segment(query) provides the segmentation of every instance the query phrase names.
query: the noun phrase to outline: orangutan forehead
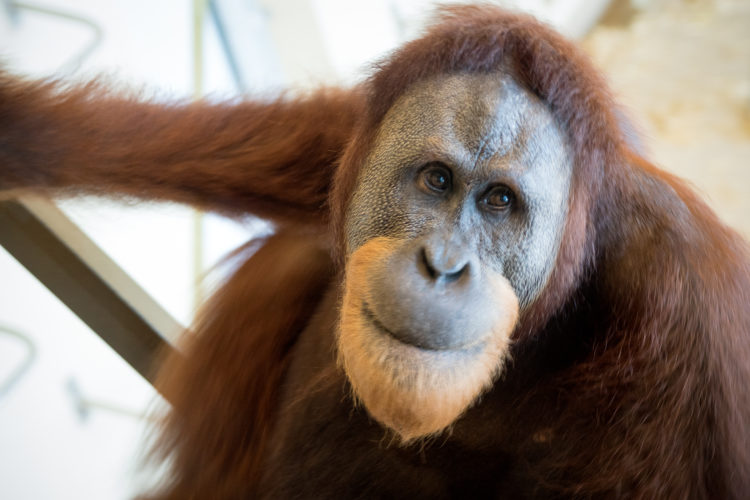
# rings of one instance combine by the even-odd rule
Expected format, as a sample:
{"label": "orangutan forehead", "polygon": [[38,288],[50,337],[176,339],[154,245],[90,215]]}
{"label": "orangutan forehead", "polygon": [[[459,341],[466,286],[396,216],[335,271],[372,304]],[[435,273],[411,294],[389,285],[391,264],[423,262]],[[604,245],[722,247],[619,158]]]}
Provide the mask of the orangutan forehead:
{"label": "orangutan forehead", "polygon": [[384,119],[379,136],[397,140],[399,144],[389,144],[388,148],[393,152],[395,146],[403,153],[424,156],[434,152],[435,156],[454,157],[454,164],[502,167],[506,162],[489,161],[493,159],[520,160],[520,164],[531,164],[540,151],[564,149],[564,135],[547,106],[536,96],[516,82],[514,78],[506,73],[494,73],[445,75],[417,83],[399,98]]}

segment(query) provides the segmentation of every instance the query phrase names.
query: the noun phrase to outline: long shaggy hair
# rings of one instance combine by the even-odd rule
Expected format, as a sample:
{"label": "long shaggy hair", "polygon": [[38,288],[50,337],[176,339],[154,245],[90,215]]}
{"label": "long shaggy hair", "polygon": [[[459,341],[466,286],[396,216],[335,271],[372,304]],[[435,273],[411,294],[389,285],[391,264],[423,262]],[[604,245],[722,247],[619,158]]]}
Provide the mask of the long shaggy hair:
{"label": "long shaggy hair", "polygon": [[252,213],[274,220],[279,233],[267,239],[208,304],[182,353],[164,362],[161,381],[174,406],[164,423],[157,453],[171,462],[173,470],[158,498],[240,498],[252,495],[263,472],[291,347],[307,326],[326,289],[342,292],[346,264],[343,232],[346,210],[363,163],[386,112],[407,88],[425,78],[449,73],[506,71],[544,101],[567,133],[575,158],[568,216],[554,270],[542,295],[519,317],[501,389],[491,391],[465,418],[482,417],[475,422],[476,449],[499,445],[514,464],[516,477],[532,478],[533,494],[652,498],[747,498],[750,491],[750,262],[748,248],[682,181],[655,168],[628,145],[618,121],[619,114],[605,83],[580,50],[534,19],[489,6],[444,8],[427,32],[380,63],[369,80],[351,90],[322,90],[300,98],[225,104],[153,104],[114,95],[94,85],[66,89],[57,82],[26,82],[0,74],[0,188],[23,188],[58,194],[82,192],[184,202],[228,214]]}

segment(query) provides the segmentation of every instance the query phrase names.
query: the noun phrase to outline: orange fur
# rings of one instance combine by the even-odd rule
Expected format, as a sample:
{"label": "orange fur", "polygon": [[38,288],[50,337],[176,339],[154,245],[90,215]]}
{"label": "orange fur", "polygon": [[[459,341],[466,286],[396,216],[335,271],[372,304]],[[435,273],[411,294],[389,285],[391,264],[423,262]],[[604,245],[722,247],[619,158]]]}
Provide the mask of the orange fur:
{"label": "orange fur", "polygon": [[[617,108],[602,78],[579,49],[534,19],[485,5],[448,8],[427,32],[383,61],[371,78],[354,90],[322,90],[303,97],[223,103],[150,103],[104,90],[98,83],[69,88],[58,82],[28,82],[0,73],[0,189],[29,189],[57,195],[85,193],[182,202],[229,214],[257,214],[277,221],[280,234],[265,241],[208,305],[182,360],[177,354],[162,369],[174,406],[160,429],[158,456],[173,464],[160,498],[200,498],[396,496],[572,497],[581,498],[748,498],[750,489],[750,257],[747,245],[720,221],[692,190],[632,151],[619,124]],[[427,353],[416,353],[369,338],[356,304],[367,294],[367,273],[394,242],[375,243],[353,259],[344,283],[346,210],[363,164],[385,113],[410,85],[439,74],[506,71],[546,103],[566,132],[575,158],[567,221],[552,275],[540,297],[522,313],[508,345],[511,314],[473,381],[452,378],[450,369],[427,372],[421,368],[440,365]],[[421,449],[381,447],[372,435],[383,430],[351,408],[328,342],[335,333],[329,322],[309,323],[323,293],[346,289],[338,351],[355,392],[375,418],[396,430],[406,442],[453,425],[445,444]],[[324,388],[285,401],[282,396],[289,351],[294,343],[305,348],[294,359],[307,375],[333,374]],[[415,369],[386,358],[392,352],[404,362],[419,358]],[[276,434],[279,420],[292,423],[284,433]]]}
{"label": "orange fur", "polygon": [[[181,353],[171,353],[159,371],[158,388],[168,397],[171,407],[161,425],[162,430],[153,459],[168,461],[172,470],[156,498],[180,500],[215,498],[236,498],[238,494],[251,495],[259,478],[264,450],[274,425],[273,417],[278,401],[277,387],[287,368],[289,350],[311,316],[320,299],[319,291],[332,278],[332,269],[325,249],[314,235],[284,231],[244,249],[253,256],[240,266],[226,284],[203,308],[191,333],[184,338]],[[225,416],[219,425],[213,418],[218,414]],[[294,292],[288,289],[293,282]]]}
{"label": "orange fur", "polygon": [[308,95],[226,103],[194,102],[157,103],[139,101],[136,95],[126,96],[113,92],[103,82],[93,82],[81,87],[70,87],[61,82],[27,82],[12,78],[0,71],[0,166],[0,189],[28,188],[58,195],[92,194],[128,196],[184,203],[234,216],[250,213],[281,222],[322,224],[326,216],[325,208],[333,169],[361,113],[362,97],[356,90],[321,89]]}

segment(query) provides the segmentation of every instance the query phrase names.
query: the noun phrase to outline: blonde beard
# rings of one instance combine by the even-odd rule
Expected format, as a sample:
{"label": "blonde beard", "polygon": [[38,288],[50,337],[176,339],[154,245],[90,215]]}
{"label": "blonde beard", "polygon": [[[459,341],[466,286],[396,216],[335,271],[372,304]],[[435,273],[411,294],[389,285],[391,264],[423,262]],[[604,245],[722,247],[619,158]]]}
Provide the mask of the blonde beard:
{"label": "blonde beard", "polygon": [[364,304],[371,303],[370,277],[384,261],[384,257],[397,249],[402,242],[396,239],[383,237],[370,240],[354,252],[347,267],[338,341],[338,360],[348,377],[356,399],[361,402],[373,418],[396,433],[403,444],[440,433],[458,419],[493,383],[501,373],[508,353],[509,339],[518,317],[518,300],[507,280],[499,274],[490,280],[489,294],[496,298],[497,309],[486,313],[495,315],[491,331],[469,346],[454,350],[427,350],[403,343],[374,325],[371,319],[363,313]]}

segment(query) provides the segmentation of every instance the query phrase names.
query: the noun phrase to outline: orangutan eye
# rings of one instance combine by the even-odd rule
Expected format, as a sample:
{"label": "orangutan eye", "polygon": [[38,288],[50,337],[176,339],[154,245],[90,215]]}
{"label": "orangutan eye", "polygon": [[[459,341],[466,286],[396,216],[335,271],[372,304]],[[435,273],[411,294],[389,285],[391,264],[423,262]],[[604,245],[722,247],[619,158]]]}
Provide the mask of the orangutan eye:
{"label": "orangutan eye", "polygon": [[500,212],[505,211],[512,207],[515,202],[515,195],[509,187],[504,185],[498,185],[493,187],[484,195],[480,201],[484,208],[491,211]]}
{"label": "orangutan eye", "polygon": [[440,194],[447,192],[450,188],[452,183],[450,170],[444,165],[440,163],[430,163],[422,169],[419,175],[419,182],[422,187],[429,192],[432,192]]}

